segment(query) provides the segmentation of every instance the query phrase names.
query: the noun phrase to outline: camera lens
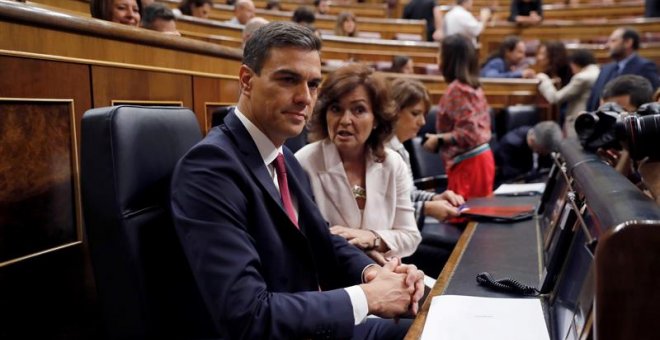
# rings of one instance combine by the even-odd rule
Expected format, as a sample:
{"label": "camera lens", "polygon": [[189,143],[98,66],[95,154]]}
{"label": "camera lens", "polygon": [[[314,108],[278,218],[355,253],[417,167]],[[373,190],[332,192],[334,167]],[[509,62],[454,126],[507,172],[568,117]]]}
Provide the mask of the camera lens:
{"label": "camera lens", "polygon": [[575,128],[580,142],[585,150],[593,152],[600,148],[615,148],[620,149],[616,136],[616,132],[615,128],[620,116],[620,111],[609,111],[603,109],[618,109],[619,107],[615,107],[606,102],[597,112],[588,112],[580,114],[576,119],[575,124]]}
{"label": "camera lens", "polygon": [[656,160],[660,160],[660,148],[657,147],[660,137],[660,113],[646,116],[631,115],[624,118],[621,124],[623,134],[620,139],[626,146],[629,151],[632,158],[638,160],[647,157]]}
{"label": "camera lens", "polygon": [[578,135],[582,135],[586,133],[586,131],[592,131],[595,127],[599,120],[598,116],[596,114],[589,112],[584,112],[576,117],[575,123],[574,123],[576,131]]}

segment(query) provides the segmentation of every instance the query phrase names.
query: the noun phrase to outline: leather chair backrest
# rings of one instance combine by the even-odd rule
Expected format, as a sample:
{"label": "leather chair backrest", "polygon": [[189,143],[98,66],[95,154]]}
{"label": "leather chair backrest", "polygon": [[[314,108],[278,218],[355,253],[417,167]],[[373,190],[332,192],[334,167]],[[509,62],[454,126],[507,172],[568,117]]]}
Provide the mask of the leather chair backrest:
{"label": "leather chair backrest", "polygon": [[416,163],[419,173],[413,175],[418,176],[416,179],[420,178],[437,176],[446,174],[444,164],[439,154],[432,153],[425,150],[422,145],[422,137],[414,137],[411,142],[413,152],[410,153],[411,159],[411,163]]}
{"label": "leather chair backrest", "polygon": [[533,126],[540,121],[539,118],[539,114],[536,106],[532,105],[513,105],[515,106],[510,106],[505,109],[505,120],[504,118],[505,129],[504,134],[509,131],[521,126]]}
{"label": "leather chair backrest", "polygon": [[81,130],[81,188],[85,227],[107,338],[114,339],[173,338],[178,339],[209,338],[215,334],[208,312],[203,304],[173,226],[169,206],[169,191],[171,175],[177,162],[187,150],[201,139],[201,132],[194,114],[189,109],[170,107],[115,106],[89,110],[83,115]]}

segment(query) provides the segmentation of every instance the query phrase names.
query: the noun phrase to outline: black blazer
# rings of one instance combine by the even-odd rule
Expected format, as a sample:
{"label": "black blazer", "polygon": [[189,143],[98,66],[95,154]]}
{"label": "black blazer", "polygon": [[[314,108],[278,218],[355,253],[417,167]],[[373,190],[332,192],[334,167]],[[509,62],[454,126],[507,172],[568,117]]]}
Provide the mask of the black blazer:
{"label": "black blazer", "polygon": [[313,201],[311,188],[305,173],[291,152],[285,146],[284,151],[290,189],[298,204],[300,230],[291,222],[282,206],[279,192],[275,186],[251,137],[236,115],[232,111],[225,120],[225,124],[211,130],[205,139],[191,149],[180,161],[173,175],[172,192],[172,209],[177,231],[203,297],[220,332],[231,338],[260,339],[285,339],[318,337],[337,338],[351,337],[354,327],[353,309],[348,294],[341,288],[360,283],[363,269],[373,262],[361,251],[347,243],[343,238],[331,235],[326,222]]}

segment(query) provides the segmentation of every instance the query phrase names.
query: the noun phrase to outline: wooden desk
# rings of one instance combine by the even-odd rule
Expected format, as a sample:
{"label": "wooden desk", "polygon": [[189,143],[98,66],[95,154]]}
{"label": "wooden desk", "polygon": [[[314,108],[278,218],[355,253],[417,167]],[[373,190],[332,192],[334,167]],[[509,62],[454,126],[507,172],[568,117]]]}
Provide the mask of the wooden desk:
{"label": "wooden desk", "polygon": [[[635,0],[605,5],[598,3],[572,4],[565,4],[561,3],[551,4],[547,3],[543,5],[543,16],[545,20],[572,20],[595,19],[619,19],[629,17],[644,17],[644,2]],[[485,6],[492,9],[493,13],[493,20],[505,21],[509,18],[510,8],[501,5],[496,7],[490,6]],[[479,18],[481,6],[473,6],[471,11],[475,18]],[[443,12],[449,11],[453,6],[453,4],[440,6]]]}
{"label": "wooden desk", "polygon": [[[539,81],[535,79],[506,79],[480,78],[481,82],[489,104],[493,108],[499,109],[518,104],[527,104],[539,106],[544,113],[544,106],[538,91],[538,85]],[[437,103],[446,90],[447,85],[442,76],[416,75],[404,75],[392,73],[385,73],[388,78],[407,77],[412,77],[421,81],[426,87],[430,93],[432,103]],[[542,119],[547,119],[545,113],[541,114]]]}
{"label": "wooden desk", "polygon": [[[368,32],[379,33],[383,39],[396,39],[398,34],[406,34],[418,36],[422,39],[425,37],[426,31],[425,21],[421,20],[414,20],[361,17],[358,20],[358,27],[360,32]],[[256,9],[255,15],[266,19],[270,21],[291,21],[293,11],[272,11],[261,9]],[[213,8],[209,18],[220,21],[225,21],[233,18],[233,6],[218,4],[214,4]],[[337,20],[336,15],[317,15],[314,25],[317,29],[326,30],[334,30]],[[178,2],[174,0],[160,0],[172,8],[178,5]]]}
{"label": "wooden desk", "polygon": [[524,40],[558,40],[575,39],[582,42],[587,42],[591,39],[607,37],[617,28],[624,26],[628,26],[637,30],[640,34],[660,32],[660,18],[637,18],[633,19],[621,19],[590,21],[546,20],[539,26],[523,27],[507,22],[497,22],[492,25],[486,27],[480,37],[481,46],[480,53],[480,60],[485,60],[489,54],[496,50],[503,39],[509,35],[518,35]]}
{"label": "wooden desk", "polygon": [[[548,294],[541,297],[551,339],[586,339],[592,337],[597,340],[624,339],[652,339],[657,337],[656,311],[660,296],[657,291],[660,260],[653,251],[660,246],[660,207],[624,177],[593,154],[582,151],[576,141],[566,140],[559,145],[565,177],[560,171],[557,178],[570,178],[572,195],[560,190],[559,196],[545,195],[546,209],[561,227],[539,229],[533,220],[508,224],[470,224],[460,239],[430,295],[447,294],[475,296],[510,296],[484,289],[474,281],[478,272],[489,271],[495,278],[510,277],[532,286],[540,282],[541,268],[548,265],[547,259],[542,261],[553,240],[560,232],[570,236],[565,240],[571,244],[560,253],[555,270],[557,281]],[[430,304],[427,299],[405,339],[420,339]],[[567,211],[579,211],[579,219],[562,219]],[[569,200],[575,198],[578,209],[568,208],[562,203]],[[542,242],[540,229],[545,231],[546,240]],[[559,184],[550,189],[561,189]],[[558,206],[559,214],[553,214]]]}
{"label": "wooden desk", "polygon": [[[495,292],[478,285],[475,278],[481,272],[489,272],[495,276],[511,276],[522,282],[534,286],[540,282],[540,260],[541,254],[538,239],[538,229],[534,219],[509,224],[495,223],[469,223],[460,238],[444,268],[406,336],[405,340],[416,340],[420,338],[425,324],[432,297],[445,294],[490,297],[512,297],[506,294]],[[528,204],[538,201],[539,197],[498,197],[497,200],[506,204]],[[483,261],[489,258],[495,258],[491,261]]]}
{"label": "wooden desk", "polygon": [[[329,4],[329,14],[333,15],[337,15],[342,12],[346,11],[351,12],[361,19],[364,17],[379,18],[388,18],[388,9],[386,4],[382,3],[342,3],[330,1]],[[279,2],[282,10],[292,12],[300,6],[306,6],[314,9],[314,5],[313,1],[306,1],[287,0]],[[255,0],[254,2],[256,7],[260,9],[266,9],[267,0]]]}

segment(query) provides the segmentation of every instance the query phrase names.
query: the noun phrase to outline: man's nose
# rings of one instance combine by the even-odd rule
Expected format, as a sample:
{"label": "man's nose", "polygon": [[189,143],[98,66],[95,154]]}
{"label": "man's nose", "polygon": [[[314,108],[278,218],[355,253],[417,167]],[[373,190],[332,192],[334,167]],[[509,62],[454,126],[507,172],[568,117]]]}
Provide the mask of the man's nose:
{"label": "man's nose", "polygon": [[296,103],[296,104],[305,106],[310,105],[312,101],[312,97],[311,92],[308,85],[306,84],[302,84],[299,88],[294,99]]}

